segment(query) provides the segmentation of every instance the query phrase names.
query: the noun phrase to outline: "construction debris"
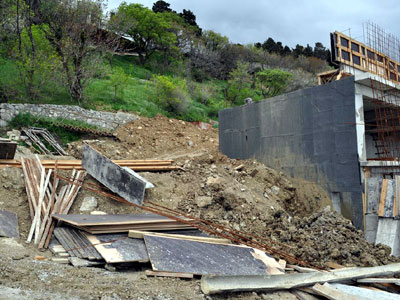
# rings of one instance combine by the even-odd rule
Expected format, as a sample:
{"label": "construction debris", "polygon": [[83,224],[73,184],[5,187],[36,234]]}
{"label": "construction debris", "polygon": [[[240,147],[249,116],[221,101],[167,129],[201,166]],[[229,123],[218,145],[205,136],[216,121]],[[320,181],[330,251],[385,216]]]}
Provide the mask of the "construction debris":
{"label": "construction debris", "polygon": [[53,218],[84,231],[93,234],[116,233],[128,232],[130,230],[162,230],[160,231],[179,229],[193,229],[193,227],[187,224],[162,216],[154,214],[131,214],[109,215],[77,215],[71,214],[69,215],[53,214]]}
{"label": "construction debris", "polygon": [[146,182],[136,176],[132,175],[133,170],[129,172],[114,163],[89,146],[85,144],[83,151],[82,165],[92,177],[93,177],[108,188],[113,192],[119,195],[129,202],[140,206],[142,205],[145,191]]}
{"label": "construction debris", "polygon": [[375,276],[390,276],[400,273],[400,264],[393,264],[384,266],[364,268],[353,268],[340,270],[336,270],[329,272],[315,272],[295,274],[289,274],[269,276],[203,276],[201,282],[201,288],[204,294],[211,294],[224,292],[243,291],[265,291],[291,289],[300,287],[304,287],[314,285],[318,283],[321,284],[335,282],[342,282]]}
{"label": "construction debris", "polygon": [[[24,128],[23,131],[25,134],[32,142],[38,149],[42,154],[57,154],[63,156],[68,154],[59,144],[56,140],[47,129],[31,127],[32,128]],[[46,143],[54,149],[54,151],[49,150],[46,146],[45,143]]]}
{"label": "construction debris", "polygon": [[8,211],[0,210],[0,237],[2,237],[19,238],[18,221],[17,215],[13,213]]}
{"label": "construction debris", "polygon": [[46,173],[45,169],[40,162],[38,155],[33,159],[26,158],[21,161],[24,174],[32,224],[28,235],[27,242],[31,242],[34,235],[34,243],[40,248],[47,247],[51,237],[54,226],[52,219],[52,213],[68,213],[79,190],[82,182],[85,176],[85,172],[77,171],[73,170],[71,178],[71,184],[65,185],[61,188],[58,194],[56,193],[59,181],[57,178],[57,167],[55,170],[52,183],[50,183],[51,169]]}
{"label": "construction debris", "polygon": [[[116,164],[121,167],[126,167],[132,170],[137,171],[168,171],[181,170],[180,166],[172,166],[173,160],[113,160],[112,162]],[[41,160],[41,164],[47,169],[54,169],[57,161],[57,168],[60,170],[85,170],[82,166],[82,162],[79,160]],[[21,160],[4,159],[0,159],[0,168],[12,167],[21,168]]]}

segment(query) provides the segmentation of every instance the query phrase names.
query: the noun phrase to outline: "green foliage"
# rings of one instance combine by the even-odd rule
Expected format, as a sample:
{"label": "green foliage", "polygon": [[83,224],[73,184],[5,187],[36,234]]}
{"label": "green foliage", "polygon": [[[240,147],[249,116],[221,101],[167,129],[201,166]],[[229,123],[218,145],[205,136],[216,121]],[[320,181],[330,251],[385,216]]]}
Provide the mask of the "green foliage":
{"label": "green foliage", "polygon": [[118,8],[116,12],[112,17],[109,24],[111,29],[121,34],[129,36],[132,40],[132,45],[134,49],[139,55],[141,63],[144,64],[148,58],[154,53],[153,46],[157,46],[163,49],[168,49],[173,47],[176,41],[176,36],[170,32],[171,24],[169,18],[165,17],[164,13],[156,13],[140,4],[128,4],[124,1]]}
{"label": "green foliage", "polygon": [[150,96],[152,101],[159,105],[168,113],[172,116],[180,116],[182,117],[187,110],[188,104],[188,97],[186,81],[184,80],[161,75],[156,75],[151,79],[154,85],[154,89],[152,95]]}
{"label": "green foliage", "polygon": [[228,85],[227,92],[227,98],[229,102],[236,105],[243,104],[244,99],[248,97],[255,98],[256,94],[254,89],[252,89],[252,85],[253,81],[251,76],[248,71],[249,71],[249,64],[247,63],[239,62],[237,68],[230,72],[229,75]]}
{"label": "green foliage", "polygon": [[280,94],[284,92],[289,83],[293,76],[290,72],[283,71],[279,69],[267,69],[256,73],[256,80],[260,90],[261,94],[265,97],[273,97]]}
{"label": "green foliage", "polygon": [[64,128],[60,125],[69,125],[96,129],[96,127],[83,122],[77,121],[57,119],[44,118],[40,117],[36,117],[28,113],[25,113],[17,115],[11,120],[9,124],[11,128],[21,129],[25,127],[33,127],[46,128],[54,135],[59,138],[62,144],[66,144],[80,139],[83,135],[83,133],[74,132]]}
{"label": "green foliage", "polygon": [[210,50],[211,50],[215,51],[220,50],[228,44],[229,44],[229,40],[228,37],[222,35],[211,30],[207,30],[203,32],[202,39],[204,42],[206,47]]}
{"label": "green foliage", "polygon": [[114,90],[114,100],[117,100],[118,93],[122,94],[123,97],[123,89],[122,87],[128,82],[129,78],[128,76],[121,67],[115,67],[112,72],[110,83]]}

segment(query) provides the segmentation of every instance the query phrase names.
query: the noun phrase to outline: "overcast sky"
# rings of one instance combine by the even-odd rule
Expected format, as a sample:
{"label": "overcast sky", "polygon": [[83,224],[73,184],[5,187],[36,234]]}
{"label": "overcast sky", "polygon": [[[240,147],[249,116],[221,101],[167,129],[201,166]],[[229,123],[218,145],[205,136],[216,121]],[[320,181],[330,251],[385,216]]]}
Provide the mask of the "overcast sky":
{"label": "overcast sky", "polygon": [[[352,37],[363,42],[363,33],[362,24],[369,20],[384,28],[388,32],[400,37],[400,0],[272,0],[171,0],[166,2],[171,4],[171,8],[178,12],[187,9],[193,11],[197,18],[198,25],[205,30],[213,30],[228,37],[232,42],[245,44],[264,41],[270,36],[276,41],[280,41],[286,46],[293,47],[297,44],[314,46],[315,42],[322,42],[326,47],[330,47],[329,33],[337,30],[349,35],[349,29]],[[139,3],[150,8],[156,0],[127,0],[128,3]],[[109,10],[117,7],[123,0],[109,0]]]}

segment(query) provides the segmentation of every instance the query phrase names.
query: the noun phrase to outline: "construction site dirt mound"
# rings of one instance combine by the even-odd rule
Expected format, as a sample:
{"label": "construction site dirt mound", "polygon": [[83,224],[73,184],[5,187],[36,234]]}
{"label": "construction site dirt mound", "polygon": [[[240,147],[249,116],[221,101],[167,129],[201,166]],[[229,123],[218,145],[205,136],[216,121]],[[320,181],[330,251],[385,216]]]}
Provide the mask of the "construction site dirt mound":
{"label": "construction site dirt mound", "polygon": [[[331,205],[328,195],[319,185],[300,179],[292,178],[257,161],[230,159],[218,151],[218,129],[202,130],[190,123],[158,116],[152,119],[144,118],[120,127],[116,132],[116,138],[103,137],[96,139],[90,137],[70,144],[67,150],[75,159],[81,159],[82,145],[86,143],[111,159],[173,159],[175,165],[181,166],[182,170],[170,172],[141,172],[140,174],[154,184],[156,188],[146,190],[144,203],[151,202],[246,233],[257,236],[273,248],[319,266],[328,266],[332,262],[346,266],[372,266],[384,264],[398,260],[390,256],[390,248],[381,245],[375,246],[366,242],[361,231],[354,228],[349,220],[325,208]],[[0,172],[0,209],[10,210],[18,215],[22,246],[8,255],[0,255],[0,269],[4,285],[11,289],[10,293],[17,293],[20,288],[26,293],[32,292],[32,297],[38,293],[36,286],[44,285],[57,300],[57,294],[72,290],[71,295],[83,300],[88,293],[101,300],[100,295],[119,295],[114,299],[129,299],[136,296],[142,299],[205,299],[199,290],[199,281],[186,281],[168,278],[148,278],[134,265],[129,272],[109,272],[102,269],[80,269],[32,260],[35,255],[52,256],[49,252],[40,253],[34,246],[24,243],[31,224],[28,204],[22,170],[14,168],[2,168]],[[139,212],[138,208],[129,206],[82,188],[69,213],[83,213],[80,209],[85,197],[95,197],[97,201],[96,210],[111,214],[122,214]],[[248,293],[239,295],[224,295],[219,299],[261,299],[257,294]],[[262,299],[294,299],[270,295],[262,295]],[[88,175],[85,182],[98,185],[98,191],[103,188]],[[114,283],[118,283],[112,291],[108,287]],[[2,250],[0,241],[0,253],[10,245],[5,245]],[[68,176],[71,171],[65,171],[63,175]],[[46,155],[45,159],[56,159]],[[97,280],[99,285],[92,284]]]}

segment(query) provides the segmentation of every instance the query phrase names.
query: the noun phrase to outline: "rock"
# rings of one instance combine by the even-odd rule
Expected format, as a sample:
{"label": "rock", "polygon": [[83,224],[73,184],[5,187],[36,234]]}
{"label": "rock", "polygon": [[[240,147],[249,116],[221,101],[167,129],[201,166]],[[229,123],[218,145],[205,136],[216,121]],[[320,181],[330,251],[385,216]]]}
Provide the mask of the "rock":
{"label": "rock", "polygon": [[0,118],[0,127],[4,127],[8,126],[8,122],[4,120],[1,120]]}
{"label": "rock", "polygon": [[280,191],[280,188],[276,186],[272,186],[271,189],[272,193],[276,195],[278,195]]}
{"label": "rock", "polygon": [[98,204],[97,200],[96,198],[91,196],[92,197],[86,197],[84,198],[80,208],[80,211],[92,211],[97,208]]}
{"label": "rock", "polygon": [[222,182],[221,178],[217,176],[217,177],[213,178],[215,177],[208,177],[207,180],[206,185],[212,188],[219,188]]}
{"label": "rock", "polygon": [[190,148],[191,147],[193,146],[193,141],[189,140],[188,139],[187,144]]}
{"label": "rock", "polygon": [[104,263],[93,261],[88,261],[90,260],[83,259],[76,257],[69,257],[69,262],[75,267],[88,267],[104,265]]}
{"label": "rock", "polygon": [[21,132],[18,130],[11,130],[6,133],[8,137],[9,137],[11,141],[19,141],[21,136]]}
{"label": "rock", "polygon": [[110,264],[105,264],[104,268],[109,271],[111,272],[115,272],[117,270],[116,267]]}
{"label": "rock", "polygon": [[200,196],[195,199],[197,200],[195,200],[198,207],[203,208],[207,207],[212,204],[212,197],[204,196]]}

